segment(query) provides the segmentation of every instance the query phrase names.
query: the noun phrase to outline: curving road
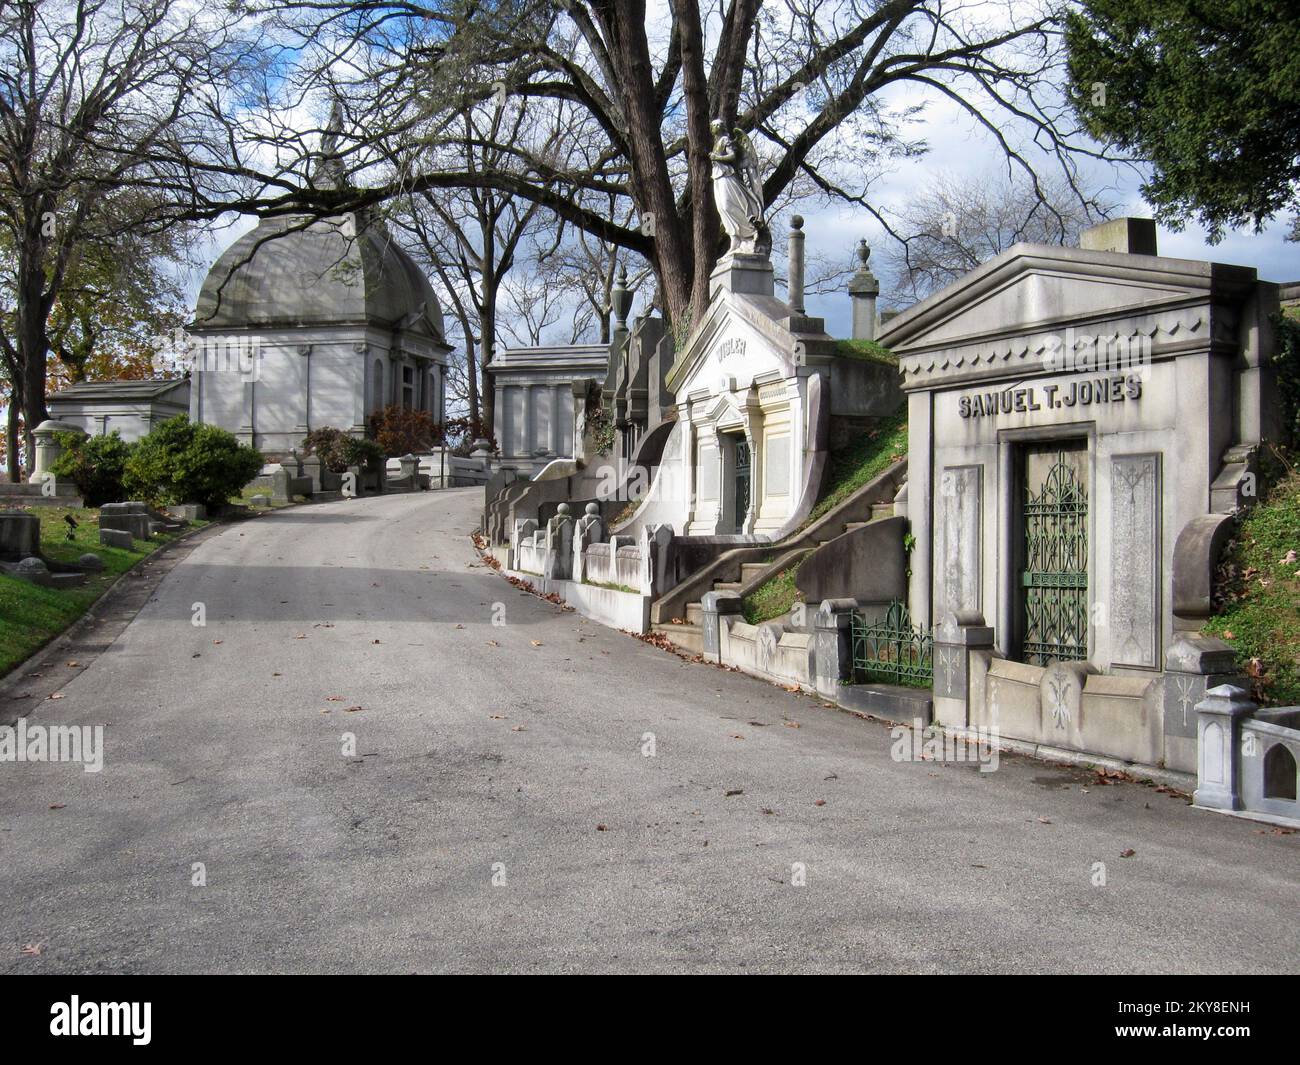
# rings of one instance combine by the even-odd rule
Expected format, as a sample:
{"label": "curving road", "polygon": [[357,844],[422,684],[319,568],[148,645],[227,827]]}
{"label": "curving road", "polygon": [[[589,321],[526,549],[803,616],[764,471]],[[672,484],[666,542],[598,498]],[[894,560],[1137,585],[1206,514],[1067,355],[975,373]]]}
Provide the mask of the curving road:
{"label": "curving road", "polygon": [[[1132,783],[1099,786],[1083,772],[1005,756],[998,771],[891,760],[889,730],[762,682],[676,657],[518,591],[478,561],[469,539],[482,493],[464,490],[297,507],[207,534],[171,571],[127,628],[84,668],[68,667],[61,699],[39,701],[29,723],[106,726],[105,766],[97,775],[70,764],[0,763],[0,972],[529,971],[1297,971],[1300,930],[1293,918],[1300,872],[1300,836],[1188,808],[1182,801]],[[1106,863],[1106,886],[1093,885],[1097,861]],[[806,886],[793,885],[795,862],[806,868]]]}

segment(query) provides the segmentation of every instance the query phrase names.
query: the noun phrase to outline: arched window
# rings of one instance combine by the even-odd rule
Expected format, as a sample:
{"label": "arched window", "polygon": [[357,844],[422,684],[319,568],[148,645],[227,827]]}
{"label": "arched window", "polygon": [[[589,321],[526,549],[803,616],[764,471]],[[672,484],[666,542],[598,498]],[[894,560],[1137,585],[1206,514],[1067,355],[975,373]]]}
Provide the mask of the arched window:
{"label": "arched window", "polygon": [[1264,784],[1263,793],[1265,798],[1285,799],[1294,801],[1297,797],[1297,764],[1294,756],[1283,743],[1276,743],[1266,752],[1264,760]]}

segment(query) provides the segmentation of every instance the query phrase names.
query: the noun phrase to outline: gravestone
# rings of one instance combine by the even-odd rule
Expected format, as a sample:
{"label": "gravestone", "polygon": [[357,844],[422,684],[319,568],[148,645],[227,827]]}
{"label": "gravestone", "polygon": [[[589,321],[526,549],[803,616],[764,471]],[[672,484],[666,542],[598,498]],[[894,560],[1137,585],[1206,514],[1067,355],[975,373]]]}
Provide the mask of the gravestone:
{"label": "gravestone", "polygon": [[0,558],[17,560],[40,553],[40,522],[38,517],[23,512],[5,511],[0,513]]}
{"label": "gravestone", "polygon": [[151,534],[152,521],[145,503],[136,501],[104,504],[100,509],[99,522],[100,529],[118,530],[128,533],[135,539],[148,540]]}
{"label": "gravestone", "polygon": [[133,545],[133,535],[128,531],[102,527],[99,531],[99,542],[103,545],[125,550],[131,550]]}

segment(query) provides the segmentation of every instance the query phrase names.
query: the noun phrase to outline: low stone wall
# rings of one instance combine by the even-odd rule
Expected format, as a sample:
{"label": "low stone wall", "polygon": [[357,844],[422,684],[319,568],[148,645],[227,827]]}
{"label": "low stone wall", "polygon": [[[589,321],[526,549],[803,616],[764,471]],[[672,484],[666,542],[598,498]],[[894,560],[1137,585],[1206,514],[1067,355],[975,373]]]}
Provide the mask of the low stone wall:
{"label": "low stone wall", "polygon": [[1196,706],[1199,732],[1197,786],[1193,800],[1195,805],[1300,828],[1300,706],[1260,709],[1240,686],[1225,684],[1211,688]]}
{"label": "low stone wall", "polygon": [[527,582],[534,590],[543,595],[555,594],[566,604],[590,619],[613,628],[641,634],[649,631],[651,596],[643,595],[566,579],[554,580],[526,570],[504,569],[507,575]]}
{"label": "low stone wall", "polygon": [[1084,664],[1058,662],[1044,668],[1005,660],[984,652],[983,682],[972,694],[968,726],[997,731],[998,735],[1047,747],[1107,756],[1148,765],[1156,765],[1163,759],[1162,684],[1158,676],[1130,676],[1100,675]]}

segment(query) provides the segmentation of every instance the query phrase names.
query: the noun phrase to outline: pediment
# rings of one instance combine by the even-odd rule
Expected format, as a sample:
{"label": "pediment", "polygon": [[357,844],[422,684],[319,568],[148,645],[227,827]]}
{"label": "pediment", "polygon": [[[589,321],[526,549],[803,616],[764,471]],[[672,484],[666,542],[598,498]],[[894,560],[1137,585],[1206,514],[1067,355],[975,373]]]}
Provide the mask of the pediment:
{"label": "pediment", "polygon": [[[785,377],[795,371],[794,359],[776,341],[737,310],[728,293],[715,301],[700,328],[696,330],[674,369],[670,385],[679,397],[703,390],[713,393],[749,388],[756,377],[775,372]],[[794,340],[791,336],[788,347],[794,349]]]}
{"label": "pediment", "polygon": [[1243,282],[1254,271],[1202,262],[1109,252],[1097,252],[1038,245],[1018,245],[888,323],[878,339],[897,354],[928,348],[947,348],[999,334],[1006,335],[1052,327],[1056,323],[1094,321],[1143,314],[1163,306],[1182,306],[1210,299],[1218,289]]}

